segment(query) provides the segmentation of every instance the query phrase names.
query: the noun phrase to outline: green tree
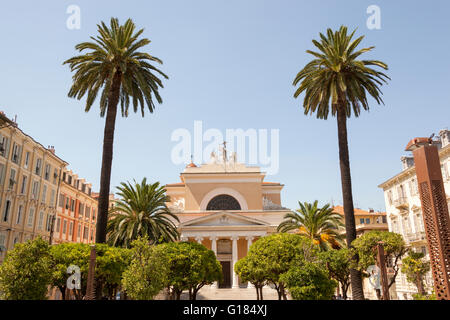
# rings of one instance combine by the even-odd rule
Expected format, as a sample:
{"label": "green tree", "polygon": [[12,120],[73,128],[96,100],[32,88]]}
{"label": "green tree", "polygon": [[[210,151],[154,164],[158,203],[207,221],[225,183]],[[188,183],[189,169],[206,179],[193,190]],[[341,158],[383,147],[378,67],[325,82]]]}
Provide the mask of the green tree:
{"label": "green tree", "polygon": [[170,212],[166,204],[170,199],[165,193],[166,189],[157,182],[151,184],[147,182],[145,177],[140,184],[134,181],[134,186],[129,182],[123,183],[117,188],[120,199],[115,202],[115,206],[110,211],[111,217],[108,223],[108,243],[114,246],[122,246],[129,247],[131,243],[139,237],[147,236],[152,243],[156,243],[174,241],[180,237],[173,221],[179,221],[178,217]]}
{"label": "green tree", "polygon": [[76,298],[80,299],[84,295],[86,291],[87,275],[89,267],[89,261],[90,249],[89,245],[81,243],[63,243],[51,246],[50,251],[51,256],[52,286],[56,286],[60,290],[63,300],[65,300],[65,296],[67,285],[67,280],[70,275],[67,272],[69,266],[74,265],[80,267],[81,277],[81,290],[74,289]]}
{"label": "green tree", "polygon": [[8,252],[3,263],[0,266],[0,299],[5,300],[47,300],[48,287],[51,283],[51,261],[50,250],[48,242],[39,237],[34,240],[16,244],[14,248]]}
{"label": "green tree", "polygon": [[418,295],[423,296],[427,294],[424,287],[423,280],[424,276],[430,271],[430,262],[424,260],[424,254],[421,252],[417,252],[409,250],[408,254],[402,261],[401,272],[406,275],[408,281],[416,285],[418,289]]}
{"label": "green tree", "polygon": [[190,242],[173,242],[163,244],[156,246],[161,248],[165,254],[165,264],[168,268],[168,279],[166,286],[172,299],[179,300],[183,290],[189,290],[189,299],[196,300],[197,292],[205,285],[209,285],[216,281],[220,281],[222,276],[222,272],[221,266],[212,250],[209,250],[201,244]]}
{"label": "green tree", "polygon": [[167,266],[165,263],[165,252],[159,248],[149,244],[148,238],[144,237],[133,241],[132,245],[131,254],[132,256],[130,264],[123,274],[122,284],[128,296],[136,300],[152,300],[165,286],[168,280],[168,271]]}
{"label": "green tree", "polygon": [[[339,158],[345,220],[347,246],[350,247],[352,242],[356,237],[356,227],[355,223],[349,157],[347,131],[347,119],[353,114],[357,118],[362,110],[369,110],[368,96],[372,97],[378,104],[383,103],[381,91],[379,87],[390,78],[385,74],[372,68],[374,66],[387,70],[387,65],[381,61],[373,60],[357,60],[359,56],[366,52],[370,51],[375,47],[370,47],[356,50],[362,40],[363,36],[353,40],[355,30],[348,36],[346,27],[342,26],[339,30],[334,32],[329,28],[326,35],[320,34],[320,41],[313,40],[312,42],[319,52],[307,50],[306,52],[316,57],[304,67],[296,76],[293,82],[294,86],[298,86],[294,94],[295,99],[305,91],[303,106],[305,115],[316,113],[317,118],[326,120],[331,110],[331,115],[337,117],[339,149]],[[354,299],[364,300],[361,275],[357,270],[351,269],[352,289]]]}
{"label": "green tree", "polygon": [[149,39],[140,37],[144,30],[135,31],[135,25],[130,18],[121,26],[117,18],[111,18],[110,28],[102,21],[98,26],[98,37],[90,37],[93,41],[80,43],[74,47],[80,52],[87,50],[89,52],[70,58],[63,63],[68,64],[73,72],[73,83],[67,96],[80,100],[87,93],[85,111],[88,112],[101,90],[100,105],[100,117],[106,116],[104,134],[102,164],[100,182],[100,192],[98,202],[98,219],[96,231],[96,243],[104,243],[106,240],[111,169],[112,164],[114,135],[117,107],[120,102],[122,116],[128,117],[130,103],[132,103],[133,111],[137,112],[139,107],[143,117],[146,104],[151,114],[155,108],[154,98],[159,103],[163,102],[158,90],[164,86],[158,76],[168,78],[165,74],[151,64],[154,62],[162,64],[161,60],[139,50],[150,43]]}
{"label": "green tree", "polygon": [[280,232],[286,232],[294,230],[299,234],[309,238],[316,244],[320,246],[321,250],[327,250],[331,248],[341,248],[343,236],[340,233],[341,228],[343,227],[342,216],[334,212],[328,203],[319,209],[317,199],[313,204],[305,202],[305,203],[298,202],[300,208],[293,212],[288,213],[284,217],[284,221],[281,222],[277,230]]}
{"label": "green tree", "polygon": [[301,267],[294,267],[290,269],[279,278],[285,283],[288,290],[294,300],[331,300],[338,283],[334,280],[329,278],[327,271],[322,267],[314,263],[307,262]]}
{"label": "green tree", "polygon": [[332,278],[339,282],[342,292],[343,299],[346,300],[347,296],[348,289],[350,285],[350,271],[353,265],[353,254],[351,250],[347,248],[343,248],[338,250],[332,250],[326,251],[319,253],[319,257],[322,262],[326,266],[329,273]]}
{"label": "green tree", "polygon": [[[358,265],[360,270],[364,271],[371,265],[377,264],[377,252],[376,247],[378,242],[383,242],[383,244],[385,255],[385,261],[393,268],[393,274],[388,281],[388,287],[390,288],[394,283],[399,270],[399,263],[402,257],[406,252],[406,248],[405,243],[401,235],[392,232],[382,231],[371,231],[364,234],[352,242],[352,245],[356,251],[359,258]],[[377,294],[380,298],[380,292],[378,289]]]}
{"label": "green tree", "polygon": [[254,285],[256,292],[257,296],[257,300],[263,300],[263,288],[265,284],[266,286],[267,281],[265,275],[265,269],[260,266],[255,258],[255,255],[250,256],[248,255],[243,258],[239,260],[235,263],[234,269],[236,273],[240,278],[244,282],[248,281],[250,283]]}
{"label": "green tree", "polygon": [[268,283],[272,283],[277,291],[279,300],[283,299],[287,299],[284,282],[280,278],[281,274],[285,273],[293,266],[297,266],[301,265],[306,261],[313,261],[317,260],[317,256],[318,248],[312,243],[310,239],[304,237],[296,234],[280,233],[262,237],[253,243],[247,255],[251,262],[250,267],[256,269],[258,273],[261,272],[264,278]]}

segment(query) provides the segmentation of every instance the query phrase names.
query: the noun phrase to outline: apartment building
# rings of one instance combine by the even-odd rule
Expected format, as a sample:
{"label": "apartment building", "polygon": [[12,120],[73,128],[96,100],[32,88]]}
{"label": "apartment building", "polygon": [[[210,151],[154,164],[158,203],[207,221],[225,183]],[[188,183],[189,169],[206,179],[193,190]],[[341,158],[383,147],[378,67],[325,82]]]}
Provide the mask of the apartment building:
{"label": "apartment building", "polygon": [[70,170],[64,169],[62,174],[54,233],[53,232],[52,243],[72,242],[83,243],[91,243],[95,242],[95,231],[97,219],[97,201],[93,196],[92,189],[92,185],[81,178]]}
{"label": "apartment building", "polygon": [[[402,171],[378,186],[384,190],[385,202],[386,206],[389,230],[393,232],[401,234],[409,247],[416,251],[423,252],[429,259],[420,198],[419,193],[413,158],[409,156],[405,156],[401,158],[402,166]],[[447,202],[450,203],[450,130],[441,130],[439,133],[439,139],[434,141],[438,147],[442,173]],[[399,299],[412,299],[412,294],[417,293],[417,288],[406,280],[406,275],[399,273],[396,283],[397,292]],[[429,293],[434,288],[430,272],[425,279],[425,286]]]}
{"label": "apartment building", "polygon": [[[67,163],[56,155],[53,147],[45,147],[21,130],[14,121],[10,121],[0,127],[0,259],[2,263],[6,251],[13,248],[16,243],[26,241],[41,235],[44,239],[49,239],[52,221],[56,214],[57,195],[61,172],[66,167]],[[6,118],[4,114],[0,114],[2,118]]]}

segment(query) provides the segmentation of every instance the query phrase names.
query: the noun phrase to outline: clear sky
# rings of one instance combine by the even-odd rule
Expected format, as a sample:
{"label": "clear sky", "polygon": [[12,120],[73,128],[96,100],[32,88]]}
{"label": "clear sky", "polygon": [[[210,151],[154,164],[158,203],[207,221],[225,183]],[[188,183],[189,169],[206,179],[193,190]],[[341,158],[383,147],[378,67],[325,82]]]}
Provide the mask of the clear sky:
{"label": "clear sky", "polygon": [[[415,136],[427,136],[449,126],[450,62],[449,58],[450,2],[445,0],[428,2],[361,0],[286,1],[237,0],[83,1],[0,1],[0,107],[10,118],[17,114],[19,127],[45,146],[54,145],[58,155],[71,164],[70,168],[92,183],[95,191],[99,185],[104,119],[99,118],[98,102],[89,113],[84,113],[84,102],[68,98],[67,93],[71,84],[71,70],[61,62],[75,54],[74,46],[96,34],[96,24],[113,16],[123,21],[130,16],[139,27],[145,28],[144,36],[153,40],[146,50],[164,61],[162,69],[170,77],[161,93],[165,102],[143,119],[138,113],[117,121],[112,176],[112,188],[121,181],[146,178],[164,183],[178,182],[184,166],[171,163],[171,151],[175,144],[170,138],[174,129],[185,128],[192,132],[195,120],[201,120],[205,129],[280,129],[280,168],[278,174],[266,177],[266,181],[277,181],[286,185],[281,197],[285,206],[296,209],[298,200],[342,203],[339,170],[336,119],[332,118],[326,121],[303,115],[301,99],[294,99],[292,81],[295,75],[312,58],[304,51],[313,48],[311,41],[329,27],[334,29],[343,24],[351,29],[358,28],[357,35],[367,35],[361,46],[376,46],[375,50],[366,56],[387,62],[392,81],[382,88],[385,106],[372,105],[370,112],[349,121],[349,144],[355,207],[384,210],[383,193],[377,186],[401,170],[400,158],[408,141]],[[378,5],[381,10],[381,29],[369,30],[365,24],[369,16],[366,12],[368,5]],[[81,10],[81,29],[67,29],[67,6],[78,5]]]}

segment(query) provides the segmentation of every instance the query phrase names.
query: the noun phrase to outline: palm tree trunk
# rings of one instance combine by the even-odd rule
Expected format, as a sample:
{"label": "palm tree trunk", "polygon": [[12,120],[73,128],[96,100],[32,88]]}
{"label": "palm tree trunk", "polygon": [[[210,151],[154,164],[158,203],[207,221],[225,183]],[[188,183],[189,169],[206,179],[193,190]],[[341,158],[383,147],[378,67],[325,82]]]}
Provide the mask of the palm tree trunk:
{"label": "palm tree trunk", "polygon": [[[337,109],[338,142],[339,144],[339,155],[341,178],[343,201],[347,247],[350,248],[352,241],[356,239],[356,231],[353,202],[351,180],[348,145],[347,130],[346,121],[347,123],[347,117],[344,104],[341,102]],[[352,296],[354,300],[364,300],[364,295],[363,290],[361,273],[355,269],[350,269],[352,292]],[[359,259],[356,255],[354,258]]]}
{"label": "palm tree trunk", "polygon": [[121,80],[121,73],[116,71],[108,98],[108,102],[104,132],[103,149],[99,196],[98,203],[98,212],[96,234],[96,243],[105,243],[106,239],[108,215],[111,171],[113,154],[113,148],[115,125],[117,110],[119,99]]}

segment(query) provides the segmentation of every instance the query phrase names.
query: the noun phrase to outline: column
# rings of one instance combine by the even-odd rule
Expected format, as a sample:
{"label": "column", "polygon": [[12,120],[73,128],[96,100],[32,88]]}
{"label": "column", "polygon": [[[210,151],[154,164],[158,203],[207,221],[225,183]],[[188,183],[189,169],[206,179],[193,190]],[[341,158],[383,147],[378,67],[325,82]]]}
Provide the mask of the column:
{"label": "column", "polygon": [[[211,249],[217,257],[217,237],[214,236],[209,238],[211,241]],[[214,288],[218,288],[218,283],[216,280],[212,285],[211,287]]]}
{"label": "column", "polygon": [[[248,254],[251,244],[252,246],[252,241],[254,237],[252,236],[248,236],[247,238],[246,236],[247,244],[247,254]],[[252,289],[254,289],[255,288],[253,284],[249,282],[248,283],[247,288]]]}
{"label": "column", "polygon": [[238,275],[235,273],[234,268],[236,261],[237,263],[238,258],[238,254],[237,250],[238,250],[237,244],[237,240],[240,238],[237,236],[233,236],[231,237],[232,241],[232,275],[233,273],[232,282],[232,288],[239,288]]}

